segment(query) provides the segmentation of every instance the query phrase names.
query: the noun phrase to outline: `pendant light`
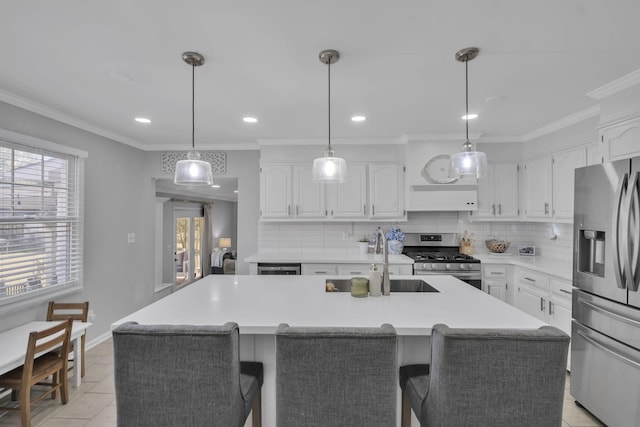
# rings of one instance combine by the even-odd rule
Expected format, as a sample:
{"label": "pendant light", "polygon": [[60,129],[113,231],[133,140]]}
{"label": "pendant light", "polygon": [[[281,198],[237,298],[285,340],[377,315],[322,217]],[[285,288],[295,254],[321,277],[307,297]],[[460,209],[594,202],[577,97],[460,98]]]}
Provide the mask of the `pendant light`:
{"label": "pendant light", "polygon": [[181,57],[186,63],[192,66],[192,149],[187,155],[187,159],[178,161],[175,167],[174,183],[178,185],[195,186],[213,185],[213,177],[211,165],[209,162],[201,160],[201,156],[199,152],[195,150],[195,67],[203,65],[205,61],[204,57],[200,54],[196,52],[184,52]]}
{"label": "pendant light", "polygon": [[312,174],[314,182],[335,183],[339,183],[344,182],[346,173],[346,163],[344,159],[336,157],[331,145],[331,75],[330,68],[332,64],[337,62],[340,56],[338,51],[334,50],[322,50],[319,55],[320,61],[328,66],[328,144],[323,157],[316,158],[313,163]]}
{"label": "pendant light", "polygon": [[486,154],[475,150],[473,145],[469,140],[469,127],[468,86],[468,62],[476,57],[479,53],[479,49],[475,47],[470,47],[459,50],[455,55],[456,60],[465,63],[466,110],[465,120],[466,124],[466,141],[461,147],[461,152],[451,155],[451,172],[454,177],[473,176],[479,178],[488,174],[488,170]]}

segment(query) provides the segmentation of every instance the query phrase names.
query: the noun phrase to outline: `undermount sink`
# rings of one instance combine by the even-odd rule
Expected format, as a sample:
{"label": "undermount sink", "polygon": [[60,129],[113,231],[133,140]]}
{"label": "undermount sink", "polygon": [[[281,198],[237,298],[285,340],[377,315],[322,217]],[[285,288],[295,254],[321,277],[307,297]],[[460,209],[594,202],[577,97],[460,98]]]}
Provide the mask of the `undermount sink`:
{"label": "undermount sink", "polygon": [[[421,279],[390,279],[390,292],[440,292],[422,279]],[[334,287],[333,291],[329,291],[329,287],[325,286],[326,293],[327,292],[351,292],[351,279],[326,279],[326,285],[333,283]]]}

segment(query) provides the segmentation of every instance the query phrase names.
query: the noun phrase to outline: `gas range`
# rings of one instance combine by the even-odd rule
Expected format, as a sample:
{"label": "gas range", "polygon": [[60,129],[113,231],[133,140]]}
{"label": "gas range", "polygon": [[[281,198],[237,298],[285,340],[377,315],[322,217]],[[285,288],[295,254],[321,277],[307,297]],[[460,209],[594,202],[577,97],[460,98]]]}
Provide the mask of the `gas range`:
{"label": "gas range", "polygon": [[403,254],[414,260],[414,275],[445,274],[450,274],[480,289],[481,277],[481,267],[480,260],[468,255],[459,253],[459,248],[457,244],[457,235],[453,233],[445,234],[415,234],[406,235]]}
{"label": "gas range", "polygon": [[440,247],[432,249],[427,249],[421,248],[420,250],[408,249],[405,246],[404,254],[414,260],[414,273],[421,271],[443,272],[466,271],[480,271],[480,260],[468,255],[460,254],[457,247],[446,248]]}

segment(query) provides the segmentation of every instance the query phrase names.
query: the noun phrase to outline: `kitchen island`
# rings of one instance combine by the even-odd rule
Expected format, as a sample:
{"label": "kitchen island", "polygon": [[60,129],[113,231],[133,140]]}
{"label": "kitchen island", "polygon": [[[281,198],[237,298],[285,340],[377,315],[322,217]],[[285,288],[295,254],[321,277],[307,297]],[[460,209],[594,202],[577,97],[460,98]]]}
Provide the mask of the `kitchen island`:
{"label": "kitchen island", "polygon": [[[389,296],[354,298],[347,292],[325,293],[325,281],[329,276],[263,276],[244,275],[232,276],[210,275],[114,323],[113,327],[127,321],[135,321],[142,324],[223,324],[231,320],[239,324],[241,336],[240,341],[242,359],[259,361],[264,364],[263,409],[263,425],[275,426],[275,331],[280,322],[294,326],[359,327],[377,327],[384,323],[391,323],[398,333],[398,364],[429,362],[428,346],[431,327],[437,323],[444,323],[452,327],[475,328],[538,328],[545,323],[455,278],[446,275],[421,277],[440,292],[416,293],[393,293]],[[417,276],[400,276],[399,279],[415,279]],[[332,278],[349,278],[345,276],[330,276]]]}

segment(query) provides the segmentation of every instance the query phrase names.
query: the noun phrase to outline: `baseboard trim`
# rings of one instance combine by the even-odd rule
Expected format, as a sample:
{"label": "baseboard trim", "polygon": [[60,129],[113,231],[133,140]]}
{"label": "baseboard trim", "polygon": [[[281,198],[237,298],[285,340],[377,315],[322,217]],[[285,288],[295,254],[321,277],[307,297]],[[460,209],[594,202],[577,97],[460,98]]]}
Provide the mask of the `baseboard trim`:
{"label": "baseboard trim", "polygon": [[112,334],[111,331],[109,331],[91,340],[86,343],[85,351],[90,349],[106,341],[111,338]]}

